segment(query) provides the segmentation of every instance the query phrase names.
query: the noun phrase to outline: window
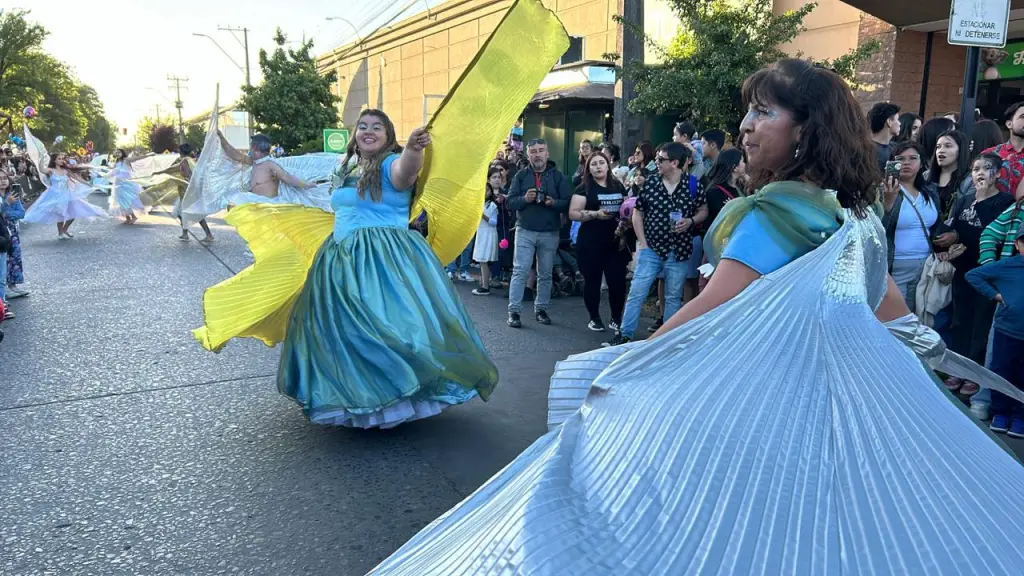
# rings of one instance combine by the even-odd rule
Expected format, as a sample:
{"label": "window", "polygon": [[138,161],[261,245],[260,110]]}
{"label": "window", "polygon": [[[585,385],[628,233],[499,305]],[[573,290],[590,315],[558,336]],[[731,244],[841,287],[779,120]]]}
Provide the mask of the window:
{"label": "window", "polygon": [[572,36],[570,39],[570,45],[559,61],[559,65],[569,64],[582,61],[584,52],[584,37]]}

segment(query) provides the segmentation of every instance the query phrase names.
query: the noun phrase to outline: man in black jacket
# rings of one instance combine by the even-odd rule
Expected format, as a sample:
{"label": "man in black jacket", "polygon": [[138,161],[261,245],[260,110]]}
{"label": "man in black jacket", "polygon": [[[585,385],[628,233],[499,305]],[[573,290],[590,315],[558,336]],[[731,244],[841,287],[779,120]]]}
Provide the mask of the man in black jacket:
{"label": "man in black jacket", "polygon": [[559,235],[563,214],[567,213],[572,193],[569,179],[558,170],[553,162],[549,162],[549,153],[544,139],[533,139],[526,144],[530,166],[518,172],[511,182],[506,205],[508,210],[517,212],[517,228],[515,238],[513,273],[509,291],[508,326],[516,328],[521,327],[522,301],[528,274],[535,257],[537,261],[537,292],[534,304],[536,320],[542,324],[550,324],[551,320],[546,311],[550,298],[552,286],[552,270],[559,243]]}

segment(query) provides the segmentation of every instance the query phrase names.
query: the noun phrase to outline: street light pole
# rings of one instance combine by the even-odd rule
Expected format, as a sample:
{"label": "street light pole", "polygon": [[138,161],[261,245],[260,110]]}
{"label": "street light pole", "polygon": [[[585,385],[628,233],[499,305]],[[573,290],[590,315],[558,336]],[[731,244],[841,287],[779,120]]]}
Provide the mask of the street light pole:
{"label": "street light pole", "polygon": [[357,27],[348,20],[342,17],[327,17],[326,20],[329,21],[341,21],[349,25],[353,30],[356,35],[358,44],[362,44],[362,39],[358,31]]}
{"label": "street light pole", "polygon": [[185,131],[182,114],[183,106],[183,102],[181,98],[181,83],[189,81],[187,77],[183,78],[169,75],[168,80],[174,83],[174,86],[176,90],[176,96],[175,107],[177,108],[179,121],[179,144],[183,144],[185,141]]}
{"label": "street light pole", "polygon": [[[245,68],[246,86],[251,88],[250,60],[249,56],[248,35],[248,28],[218,27],[219,31],[239,32],[243,32],[243,47],[245,54]],[[250,113],[247,113],[248,134],[251,139],[253,132],[252,117]]]}
{"label": "street light pole", "polygon": [[[199,33],[193,33],[193,36],[199,36],[206,37],[218,47],[221,51],[240,71],[244,72],[246,80],[246,86],[251,88],[251,80],[248,44],[248,28],[243,28],[239,29],[235,28],[219,27],[218,30],[225,31],[242,31],[244,35],[243,49],[245,50],[245,65],[244,67],[239,64],[217,43],[215,39],[208,35]],[[248,135],[251,137],[253,133],[252,118],[251,114],[247,112]]]}

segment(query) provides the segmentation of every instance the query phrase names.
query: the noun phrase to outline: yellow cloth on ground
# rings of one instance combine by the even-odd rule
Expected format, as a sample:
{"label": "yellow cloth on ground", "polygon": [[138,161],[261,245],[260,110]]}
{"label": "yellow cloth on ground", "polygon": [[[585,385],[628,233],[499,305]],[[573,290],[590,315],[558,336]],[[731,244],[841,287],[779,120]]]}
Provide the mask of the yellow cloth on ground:
{"label": "yellow cloth on ground", "polygon": [[[544,78],[569,46],[568,34],[555,15],[538,0],[517,0],[458,80],[427,126],[434,142],[426,151],[417,198],[410,215],[414,219],[425,209],[430,220],[428,242],[442,263],[451,261],[464,250],[476,232],[482,215],[486,175],[491,159]],[[317,209],[291,205],[248,204],[233,209],[224,220],[236,227],[254,255],[254,264],[233,277],[210,288],[203,294],[204,326],[192,333],[207,350],[218,351],[231,337],[255,337],[271,347],[284,339],[292,305],[301,291],[315,254],[333,229],[334,215]]]}
{"label": "yellow cloth on ground", "polygon": [[333,229],[335,215],[318,209],[295,205],[247,204],[230,210],[225,218],[247,242],[254,257],[254,263],[236,275],[206,290],[203,299],[204,326],[192,332],[206,350],[217,351],[230,339],[237,337],[253,337],[271,347],[283,340],[292,304],[302,289],[307,273],[318,250]]}
{"label": "yellow cloth on ground", "polygon": [[538,0],[519,0],[511,6],[503,19],[445,98],[427,126],[433,142],[425,151],[424,167],[419,180],[419,193],[410,215],[415,219],[424,209],[428,215],[428,243],[443,263],[451,262],[465,249],[477,231],[482,215],[487,171],[495,153],[547,74],[569,47],[569,38],[559,19]]}

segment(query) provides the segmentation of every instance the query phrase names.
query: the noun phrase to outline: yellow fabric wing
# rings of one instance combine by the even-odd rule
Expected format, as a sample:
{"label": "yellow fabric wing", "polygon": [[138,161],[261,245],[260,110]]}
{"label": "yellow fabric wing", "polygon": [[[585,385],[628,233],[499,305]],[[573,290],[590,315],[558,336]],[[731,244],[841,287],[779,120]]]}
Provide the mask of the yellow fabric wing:
{"label": "yellow fabric wing", "polygon": [[538,0],[517,0],[445,98],[427,126],[434,143],[426,151],[417,202],[411,213],[414,219],[425,209],[429,219],[428,242],[443,263],[452,261],[463,251],[477,231],[483,209],[486,174],[494,154],[536,91],[545,76],[569,47],[569,38],[559,19]]}
{"label": "yellow fabric wing", "polygon": [[254,257],[254,263],[236,275],[206,290],[203,299],[204,326],[193,331],[193,335],[207,350],[219,351],[229,339],[237,337],[253,337],[271,347],[284,339],[291,307],[302,289],[309,269],[318,250],[333,230],[335,215],[318,209],[295,205],[247,204],[231,210],[225,218],[247,242]]}

